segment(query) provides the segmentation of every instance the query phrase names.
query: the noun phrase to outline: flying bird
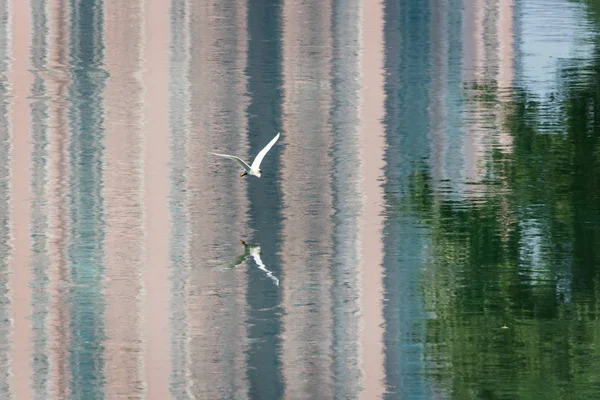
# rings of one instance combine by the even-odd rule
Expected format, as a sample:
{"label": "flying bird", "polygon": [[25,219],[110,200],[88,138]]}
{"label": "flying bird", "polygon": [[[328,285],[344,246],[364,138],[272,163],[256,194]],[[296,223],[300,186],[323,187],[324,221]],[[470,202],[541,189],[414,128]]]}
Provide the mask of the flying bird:
{"label": "flying bird", "polygon": [[233,160],[239,164],[244,168],[244,172],[240,174],[240,178],[248,174],[258,177],[261,177],[260,165],[265,156],[278,139],[280,137],[280,133],[278,133],[258,154],[254,160],[251,166],[250,166],[240,158],[236,156],[216,153],[211,153],[211,154]]}

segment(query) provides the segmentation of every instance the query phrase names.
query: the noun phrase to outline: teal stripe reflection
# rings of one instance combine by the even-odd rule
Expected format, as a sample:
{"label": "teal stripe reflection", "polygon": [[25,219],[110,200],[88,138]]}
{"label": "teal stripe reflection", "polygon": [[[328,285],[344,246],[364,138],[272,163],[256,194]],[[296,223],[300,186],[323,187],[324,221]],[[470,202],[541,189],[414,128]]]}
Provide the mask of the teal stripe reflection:
{"label": "teal stripe reflection", "polygon": [[70,195],[72,238],[69,253],[72,286],[70,330],[71,334],[70,365],[72,379],[70,385],[72,398],[81,399],[104,399],[104,322],[105,302],[102,285],[104,274],[104,208],[102,196],[103,169],[103,112],[101,98],[105,84],[106,74],[101,68],[104,47],[103,42],[102,1],[72,1],[71,38],[71,56],[73,84],[70,89],[70,99],[72,107],[69,113],[71,135],[70,152],[72,174],[70,186]]}

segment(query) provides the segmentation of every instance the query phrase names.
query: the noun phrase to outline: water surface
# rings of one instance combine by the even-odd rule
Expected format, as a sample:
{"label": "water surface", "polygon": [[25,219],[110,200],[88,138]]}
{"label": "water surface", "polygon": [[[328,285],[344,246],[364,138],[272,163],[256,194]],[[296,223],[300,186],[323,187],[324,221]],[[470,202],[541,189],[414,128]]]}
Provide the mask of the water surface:
{"label": "water surface", "polygon": [[[0,399],[196,399],[597,398],[600,393],[600,333],[598,300],[600,253],[599,153],[600,8],[594,1],[540,0],[334,1],[137,0],[133,1],[0,0]],[[262,162],[263,178],[239,177],[237,164],[207,154],[213,150],[251,159],[279,131],[282,137]]]}

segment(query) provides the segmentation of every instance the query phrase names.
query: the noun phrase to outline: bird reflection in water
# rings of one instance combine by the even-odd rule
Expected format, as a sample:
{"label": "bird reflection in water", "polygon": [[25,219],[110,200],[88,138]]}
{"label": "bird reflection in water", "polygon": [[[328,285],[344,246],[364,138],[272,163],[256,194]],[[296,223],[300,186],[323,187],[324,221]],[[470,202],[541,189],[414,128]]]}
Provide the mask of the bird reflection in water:
{"label": "bird reflection in water", "polygon": [[234,262],[221,267],[221,269],[232,269],[237,267],[248,259],[248,257],[252,257],[260,270],[264,272],[266,276],[274,282],[276,286],[279,286],[279,279],[275,276],[273,272],[267,269],[261,258],[261,249],[259,245],[253,244],[249,244],[242,240],[239,241],[244,247],[244,254],[237,257]]}

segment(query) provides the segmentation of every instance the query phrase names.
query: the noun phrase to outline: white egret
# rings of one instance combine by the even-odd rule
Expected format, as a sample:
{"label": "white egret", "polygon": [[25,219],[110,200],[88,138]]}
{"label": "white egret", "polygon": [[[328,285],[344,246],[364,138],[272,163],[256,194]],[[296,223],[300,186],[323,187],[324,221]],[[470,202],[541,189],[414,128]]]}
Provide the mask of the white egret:
{"label": "white egret", "polygon": [[240,173],[240,178],[248,174],[258,177],[261,177],[261,171],[259,167],[263,159],[267,153],[275,143],[281,135],[278,133],[258,154],[254,160],[251,166],[250,166],[240,158],[236,156],[216,153],[211,153],[211,154],[233,160],[239,164],[244,168],[245,172]]}

